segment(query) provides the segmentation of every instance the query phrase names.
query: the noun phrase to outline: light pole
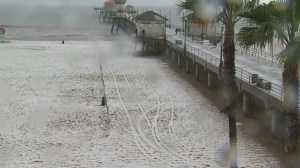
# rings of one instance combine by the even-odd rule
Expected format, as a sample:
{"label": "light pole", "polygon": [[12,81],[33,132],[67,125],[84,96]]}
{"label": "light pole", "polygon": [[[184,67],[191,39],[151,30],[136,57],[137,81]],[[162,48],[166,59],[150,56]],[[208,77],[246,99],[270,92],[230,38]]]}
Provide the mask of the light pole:
{"label": "light pole", "polygon": [[[183,20],[182,24],[183,23],[182,31],[185,32],[185,28],[184,25],[185,25]],[[182,17],[184,20],[185,16],[183,12],[183,17]]]}
{"label": "light pole", "polygon": [[192,19],[192,42],[194,42],[194,21]]}
{"label": "light pole", "polygon": [[184,19],[184,56],[186,56],[186,36],[187,36],[186,23],[187,19],[185,17]]}
{"label": "light pole", "polygon": [[201,39],[203,42],[204,38],[204,34],[203,27],[203,22],[201,25],[202,29],[201,30]]}
{"label": "light pole", "polygon": [[222,77],[223,63],[222,59],[223,53],[223,27],[222,25],[221,30],[222,36],[220,44],[221,49],[220,51],[220,55],[219,70],[220,76]]}

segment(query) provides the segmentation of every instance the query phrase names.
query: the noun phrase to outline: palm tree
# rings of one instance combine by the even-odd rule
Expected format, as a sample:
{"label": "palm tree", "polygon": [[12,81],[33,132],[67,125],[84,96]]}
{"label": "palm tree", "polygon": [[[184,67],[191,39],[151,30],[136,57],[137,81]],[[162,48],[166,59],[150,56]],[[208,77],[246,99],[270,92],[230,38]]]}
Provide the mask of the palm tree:
{"label": "palm tree", "polygon": [[284,69],[282,74],[283,80],[284,98],[283,96],[284,107],[284,111],[286,115],[287,129],[285,139],[285,146],[287,153],[296,150],[297,146],[297,139],[298,135],[297,130],[299,110],[298,101],[299,103],[299,72],[300,50],[300,36],[295,34],[299,33],[300,15],[300,0],[288,0],[284,2],[271,2],[268,4],[263,4],[252,10],[241,14],[241,16],[249,20],[252,26],[243,27],[238,34],[238,38],[240,42],[244,47],[257,46],[263,49],[267,43],[273,44],[274,35],[279,40],[285,48],[283,51],[278,54],[280,62],[284,64]]}
{"label": "palm tree", "polygon": [[[225,27],[224,41],[223,46],[224,66],[224,74],[223,78],[226,104],[226,108],[221,112],[229,112],[229,129],[230,151],[230,167],[237,167],[237,148],[236,125],[236,113],[234,107],[236,103],[236,92],[235,69],[235,53],[234,32],[234,28],[236,23],[241,19],[240,14],[244,11],[248,11],[253,8],[257,5],[259,0],[207,0],[209,1],[201,0],[186,0],[178,2],[177,6],[182,9],[189,9],[193,10],[197,15],[198,13],[199,18],[203,18],[203,15],[207,17],[207,14],[202,12],[206,8],[211,8],[215,9],[211,14],[215,13],[216,14],[213,18],[223,23]],[[202,3],[204,1],[209,4],[210,7],[206,4]]]}

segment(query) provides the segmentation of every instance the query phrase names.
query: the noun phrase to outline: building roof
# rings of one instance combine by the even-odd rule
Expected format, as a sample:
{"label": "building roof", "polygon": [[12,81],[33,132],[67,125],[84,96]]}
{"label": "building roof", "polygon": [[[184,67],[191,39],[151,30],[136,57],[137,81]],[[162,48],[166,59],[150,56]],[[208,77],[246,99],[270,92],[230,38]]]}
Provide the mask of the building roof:
{"label": "building roof", "polygon": [[168,20],[168,19],[152,11],[147,11],[139,15],[134,18],[135,21],[164,21]]}
{"label": "building roof", "polygon": [[8,30],[6,28],[0,27],[0,30]]}

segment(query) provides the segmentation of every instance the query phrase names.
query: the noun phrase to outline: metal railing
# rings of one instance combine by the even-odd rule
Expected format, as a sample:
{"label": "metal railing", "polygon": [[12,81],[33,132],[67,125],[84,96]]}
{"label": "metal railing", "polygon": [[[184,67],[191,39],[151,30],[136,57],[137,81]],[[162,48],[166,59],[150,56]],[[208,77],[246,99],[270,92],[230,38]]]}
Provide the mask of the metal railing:
{"label": "metal railing", "polygon": [[[262,86],[258,86],[260,85],[256,83],[252,83],[252,76],[253,74],[247,71],[242,69],[243,68],[236,67],[236,78],[237,78],[248,83],[252,85],[257,84],[256,87],[267,93],[272,96],[282,101],[283,101],[283,87],[279,85],[273,83],[269,81],[262,78],[259,78],[260,82],[265,83],[269,83],[270,87],[269,89],[266,89]],[[186,51],[191,53],[214,65],[218,67],[220,62],[220,59],[210,54],[209,54],[202,50],[194,47],[190,45],[186,45]],[[167,36],[167,40],[172,43],[175,43],[176,39],[170,36]],[[184,44],[178,46],[183,47]]]}
{"label": "metal railing", "polygon": [[[187,44],[186,47],[186,51],[197,56],[210,63],[217,66],[218,68],[220,61],[220,59],[206,52],[192,46]],[[170,42],[175,43],[176,39],[168,35],[167,36],[167,40]],[[183,42],[182,45],[177,45],[181,48],[185,47]]]}
{"label": "metal railing", "polygon": [[[268,93],[274,97],[282,101],[283,101],[283,87],[279,85],[273,83],[267,80],[258,77],[259,82],[252,82],[252,80],[253,74],[249,72],[238,67],[236,67],[236,77],[243,81],[244,81],[252,85],[256,84],[256,87],[259,88],[265,92]],[[271,86],[269,88],[265,88],[264,85],[267,84]]]}
{"label": "metal railing", "polygon": [[274,63],[280,63],[278,59],[277,58],[276,54],[272,54],[268,52],[262,50],[262,49],[251,47],[247,49],[244,48],[238,45],[236,45],[236,50],[242,54],[242,55],[245,54],[248,56],[258,57],[257,58],[258,60],[262,60],[269,61],[273,64]]}
{"label": "metal railing", "polygon": [[[275,84],[269,81],[259,77],[260,82],[258,83],[252,83],[252,78],[253,74],[249,72],[238,67],[236,67],[236,78],[237,78],[250,84],[253,85],[272,96],[282,101],[284,100],[284,94],[283,87],[284,86]],[[186,51],[191,53],[214,65],[218,67],[220,62],[220,59],[210,54],[209,54],[202,50],[187,44],[186,47]],[[260,52],[261,54],[257,56],[259,57],[263,57],[267,60],[271,60],[272,61],[276,60],[274,54],[269,53],[261,51]],[[177,39],[168,35],[167,36],[167,40],[175,44],[175,43]],[[250,53],[254,55],[256,53],[260,53],[252,49],[248,54]],[[267,83],[270,87],[266,89],[263,85]],[[182,45],[177,45],[181,48],[183,48],[184,44],[183,42]],[[299,100],[298,104],[300,109],[300,94],[299,96]],[[245,50],[241,50],[244,51],[245,53]]]}
{"label": "metal railing", "polygon": [[218,67],[220,62],[220,59],[216,57],[201,50],[190,45],[186,45],[186,51],[191,53],[197,56],[210,63]]}

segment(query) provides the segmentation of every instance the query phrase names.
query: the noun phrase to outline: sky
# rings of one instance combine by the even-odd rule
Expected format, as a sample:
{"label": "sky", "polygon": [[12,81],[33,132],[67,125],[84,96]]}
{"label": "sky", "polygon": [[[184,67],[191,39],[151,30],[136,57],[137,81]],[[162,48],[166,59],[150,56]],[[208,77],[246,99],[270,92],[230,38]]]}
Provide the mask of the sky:
{"label": "sky", "polygon": [[[46,6],[50,5],[61,6],[69,6],[76,5],[83,6],[81,5],[88,6],[102,6],[105,0],[0,0],[0,4],[9,4],[26,5],[30,5]],[[177,0],[127,0],[127,4],[131,4],[137,6],[168,6],[176,4],[179,1]],[[271,0],[261,0],[261,2],[265,2],[266,3],[270,1]]]}
{"label": "sky", "polygon": [[[79,5],[90,6],[94,6],[94,4],[97,6],[102,6],[105,1],[106,0],[0,0],[0,4],[8,4],[27,5],[39,5],[46,6],[51,5],[60,6]],[[178,1],[176,0],[127,0],[127,3],[125,4],[130,4],[138,6],[161,6],[172,5],[176,3]]]}

